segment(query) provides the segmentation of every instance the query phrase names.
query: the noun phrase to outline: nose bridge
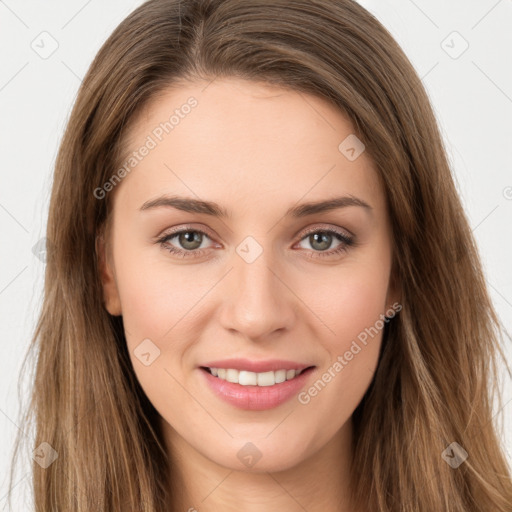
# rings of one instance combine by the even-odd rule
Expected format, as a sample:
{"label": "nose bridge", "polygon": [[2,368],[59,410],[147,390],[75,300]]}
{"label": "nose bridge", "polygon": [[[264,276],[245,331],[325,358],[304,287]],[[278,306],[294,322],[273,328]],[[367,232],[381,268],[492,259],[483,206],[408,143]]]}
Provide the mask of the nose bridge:
{"label": "nose bridge", "polygon": [[272,302],[277,302],[278,300],[275,280],[277,279],[270,269],[271,263],[268,258],[261,256],[256,261],[249,263],[242,261],[236,263],[236,271],[235,275],[238,280],[238,300],[237,302],[251,308],[270,308]]}
{"label": "nose bridge", "polygon": [[[244,246],[242,242],[233,258],[233,271],[229,280],[229,288],[226,292],[226,298],[224,302],[223,323],[225,328],[234,329],[251,338],[260,338],[278,329],[289,327],[293,319],[293,311],[292,296],[277,276],[278,272],[273,261],[271,248],[266,248],[253,260],[246,257],[247,252],[243,252]],[[255,248],[249,246],[249,252],[253,250],[253,257]]]}

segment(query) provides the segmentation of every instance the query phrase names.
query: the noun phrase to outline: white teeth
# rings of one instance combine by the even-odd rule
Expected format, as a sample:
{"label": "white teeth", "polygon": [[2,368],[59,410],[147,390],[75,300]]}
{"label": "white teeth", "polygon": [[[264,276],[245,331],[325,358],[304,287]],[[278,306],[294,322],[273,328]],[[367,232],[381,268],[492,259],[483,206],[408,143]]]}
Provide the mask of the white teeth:
{"label": "white teeth", "polygon": [[295,377],[296,373],[296,371],[292,369],[293,370],[287,370],[286,375],[286,379],[289,380]]}
{"label": "white teeth", "polygon": [[229,382],[234,383],[238,383],[239,379],[239,371],[235,369],[227,369],[226,372],[226,380]]}
{"label": "white teeth", "polygon": [[257,376],[257,380],[258,386],[271,386],[275,384],[275,375],[273,371],[268,371],[270,372],[258,373]]}
{"label": "white teeth", "polygon": [[286,381],[286,370],[279,370],[275,372],[275,382],[276,384],[281,383]]}
{"label": "white teeth", "polygon": [[239,378],[238,383],[242,385],[257,385],[257,374],[253,372],[245,371],[240,371],[239,374]]}
{"label": "white teeth", "polygon": [[209,368],[212,375],[226,381],[233,383],[237,383],[244,386],[255,385],[263,387],[281,383],[292,379],[301,374],[303,370],[282,370],[257,373],[243,370],[218,368]]}

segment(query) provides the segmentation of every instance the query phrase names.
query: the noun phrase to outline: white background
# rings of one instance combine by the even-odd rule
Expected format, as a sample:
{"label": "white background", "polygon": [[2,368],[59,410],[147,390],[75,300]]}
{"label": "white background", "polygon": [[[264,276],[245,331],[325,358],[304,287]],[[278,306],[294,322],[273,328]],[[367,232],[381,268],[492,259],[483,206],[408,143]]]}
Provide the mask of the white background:
{"label": "white background", "polygon": [[[98,49],[122,19],[142,2],[133,0],[76,0],[70,1],[0,0],[0,42],[2,50],[0,73],[0,138],[1,144],[0,185],[0,320],[2,356],[0,360],[0,510],[4,510],[8,468],[19,416],[17,381],[22,359],[27,348],[40,305],[44,264],[31,250],[44,235],[52,171],[59,142],[80,82]],[[459,0],[447,2],[443,0],[360,0],[361,4],[373,13],[385,25],[405,51],[420,75],[431,99],[446,143],[462,199],[480,250],[490,291],[499,315],[508,331],[512,333],[512,126],[512,0]],[[504,446],[512,464],[512,385],[510,377],[503,373],[503,392]],[[30,46],[37,45],[44,30],[59,43],[56,51],[45,60]],[[16,479],[18,492],[27,498],[30,462],[27,456],[27,463]],[[506,340],[507,358],[512,361],[512,348]],[[464,47],[464,39],[470,47],[455,59]],[[26,510],[26,506],[16,505],[16,510]]]}

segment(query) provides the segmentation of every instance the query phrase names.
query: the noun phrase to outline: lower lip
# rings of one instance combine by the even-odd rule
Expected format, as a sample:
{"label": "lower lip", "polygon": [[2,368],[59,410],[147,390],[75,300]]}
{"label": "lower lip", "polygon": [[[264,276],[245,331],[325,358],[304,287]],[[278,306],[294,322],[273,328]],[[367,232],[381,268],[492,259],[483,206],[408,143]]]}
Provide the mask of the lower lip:
{"label": "lower lip", "polygon": [[235,383],[231,383],[214,376],[207,371],[201,368],[200,370],[204,375],[211,390],[222,399],[228,403],[241,409],[250,410],[266,410],[274,408],[284,403],[297,394],[304,386],[309,376],[313,371],[315,367],[311,367],[300,374],[299,376],[281,383],[270,386],[245,386]]}

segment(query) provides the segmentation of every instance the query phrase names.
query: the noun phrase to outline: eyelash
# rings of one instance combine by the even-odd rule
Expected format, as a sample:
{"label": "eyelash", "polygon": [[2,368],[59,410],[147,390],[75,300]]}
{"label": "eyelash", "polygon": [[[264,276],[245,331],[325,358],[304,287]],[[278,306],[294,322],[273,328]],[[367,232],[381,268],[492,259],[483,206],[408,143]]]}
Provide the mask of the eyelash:
{"label": "eyelash", "polygon": [[[342,243],[335,249],[328,251],[312,251],[316,255],[311,254],[310,258],[327,257],[333,256],[347,251],[349,247],[355,246],[354,236],[349,236],[339,231],[332,229],[315,228],[306,231],[300,240],[301,241],[310,235],[316,233],[322,233],[332,235]],[[201,257],[206,249],[182,250],[166,243],[180,234],[191,232],[196,233],[200,233],[210,238],[209,234],[199,229],[185,228],[165,235],[156,241],[163,248],[176,256],[183,258],[194,257]]]}

